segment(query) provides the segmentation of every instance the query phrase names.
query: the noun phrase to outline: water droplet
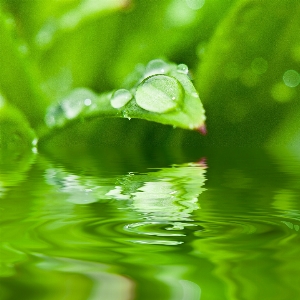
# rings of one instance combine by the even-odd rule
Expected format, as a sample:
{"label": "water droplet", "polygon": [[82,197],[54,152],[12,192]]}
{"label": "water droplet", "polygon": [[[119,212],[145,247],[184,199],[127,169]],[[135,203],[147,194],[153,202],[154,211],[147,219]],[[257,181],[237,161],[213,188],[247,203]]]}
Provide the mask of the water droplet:
{"label": "water droplet", "polygon": [[193,9],[194,10],[198,10],[202,8],[205,2],[205,0],[186,0],[186,2],[189,8]]}
{"label": "water droplet", "polygon": [[32,146],[37,146],[38,140],[37,138],[36,138],[32,140]]}
{"label": "water droplet", "polygon": [[166,74],[170,68],[170,67],[166,62],[161,59],[156,59],[151,61],[147,64],[144,76],[144,78],[146,78],[153,75],[160,74]]}
{"label": "water droplet", "polygon": [[70,94],[61,100],[60,102],[50,106],[46,114],[45,120],[46,124],[50,127],[58,126],[63,126],[65,122],[69,119],[73,119],[77,117],[89,103],[91,104],[93,99],[96,99],[97,96],[91,91],[87,89],[82,88],[78,88],[73,90]]}
{"label": "water droplet", "polygon": [[54,127],[56,126],[59,127],[63,125],[65,121],[64,113],[60,103],[54,105],[49,107],[46,114],[45,118],[45,122],[49,128]]}
{"label": "water droplet", "polygon": [[133,97],[132,93],[129,91],[125,89],[120,89],[113,93],[113,94],[110,101],[112,107],[118,109],[126,105]]}
{"label": "water droplet", "polygon": [[86,100],[90,100],[90,103],[96,96],[90,90],[83,88],[78,88],[74,90],[69,94],[69,95],[62,100],[61,105],[64,111],[65,115],[67,119],[73,119],[78,116],[86,105],[85,102]]}
{"label": "water droplet", "polygon": [[38,151],[37,147],[33,147],[32,149],[32,153],[37,154],[38,152]]}
{"label": "water droplet", "polygon": [[300,81],[300,75],[297,71],[293,70],[288,70],[284,73],[283,78],[283,80],[286,86],[291,87],[295,87],[299,85]]}
{"label": "water droplet", "polygon": [[150,112],[163,113],[169,112],[175,110],[182,102],[184,97],[183,92],[184,94],[183,88],[179,81],[173,77],[168,76],[164,75],[156,75],[145,79],[138,87],[135,95],[137,104],[142,108]]}
{"label": "water droplet", "polygon": [[131,117],[129,117],[128,113],[125,109],[125,111],[123,111],[123,117],[129,119],[127,120],[131,120]]}
{"label": "water droplet", "polygon": [[92,104],[92,100],[88,98],[84,100],[84,105],[86,106],[90,106]]}
{"label": "water droplet", "polygon": [[196,98],[200,97],[199,96],[197,92],[193,92],[191,95]]}
{"label": "water droplet", "polygon": [[177,72],[185,74],[188,74],[189,71],[187,65],[183,64],[179,64],[177,67]]}

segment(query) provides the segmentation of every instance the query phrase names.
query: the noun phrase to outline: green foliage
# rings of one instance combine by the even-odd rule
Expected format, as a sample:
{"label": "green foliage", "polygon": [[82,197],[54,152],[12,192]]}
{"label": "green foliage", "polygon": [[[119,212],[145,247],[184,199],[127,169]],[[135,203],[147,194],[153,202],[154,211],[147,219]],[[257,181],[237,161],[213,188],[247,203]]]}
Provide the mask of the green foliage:
{"label": "green foliage", "polygon": [[[188,76],[188,70],[186,66],[181,71],[182,65],[178,67],[174,64],[167,63],[162,60],[153,60],[145,67],[140,75],[135,82],[131,83],[131,87],[128,90],[123,88],[109,93],[105,93],[99,96],[95,94],[91,91],[83,88],[74,90],[68,95],[57,103],[53,104],[49,109],[46,116],[46,123],[51,128],[63,127],[74,121],[102,117],[121,117],[129,119],[134,118],[138,118],[176,126],[188,129],[197,129],[203,126],[205,118],[203,108],[199,97]],[[129,77],[136,77],[136,73]]]}
{"label": "green foliage", "polygon": [[[35,137],[35,133],[31,128],[28,122],[22,113],[15,108],[6,103],[5,99],[0,95],[0,155],[0,164],[4,162],[8,164],[16,159],[21,155],[23,151],[27,151],[28,147],[30,150],[33,146],[32,143]],[[11,159],[6,160],[8,158],[5,154],[5,160],[2,156],[6,153]]]}
{"label": "green foliage", "polygon": [[[234,144],[265,145],[270,138],[285,127],[285,134],[296,130],[290,126],[286,127],[287,123],[284,119],[289,119],[291,111],[299,111],[300,65],[299,37],[300,25],[300,6],[298,1],[281,0],[271,1],[240,0],[235,4],[227,15],[220,23],[205,50],[196,73],[196,84],[209,116],[208,123],[212,136],[222,144],[232,145]],[[285,144],[284,140],[277,139],[277,144]]]}

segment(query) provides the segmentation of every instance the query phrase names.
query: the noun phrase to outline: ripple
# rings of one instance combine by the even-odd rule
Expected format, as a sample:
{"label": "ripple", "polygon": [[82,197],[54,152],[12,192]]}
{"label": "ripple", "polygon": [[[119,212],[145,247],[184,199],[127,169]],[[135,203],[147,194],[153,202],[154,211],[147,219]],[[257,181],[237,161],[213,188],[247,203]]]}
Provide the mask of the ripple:
{"label": "ripple", "polygon": [[161,228],[162,226],[166,226],[170,225],[171,226],[175,223],[157,222],[152,222],[148,221],[150,222],[143,222],[130,224],[126,225],[124,229],[135,233],[153,236],[163,236],[167,237],[178,236],[185,236],[184,234],[180,233],[169,233],[164,231],[163,229],[168,229],[166,228]]}
{"label": "ripple", "polygon": [[161,240],[137,240],[132,242],[138,244],[142,244],[159,245],[174,246],[179,245],[184,243],[180,241]]}

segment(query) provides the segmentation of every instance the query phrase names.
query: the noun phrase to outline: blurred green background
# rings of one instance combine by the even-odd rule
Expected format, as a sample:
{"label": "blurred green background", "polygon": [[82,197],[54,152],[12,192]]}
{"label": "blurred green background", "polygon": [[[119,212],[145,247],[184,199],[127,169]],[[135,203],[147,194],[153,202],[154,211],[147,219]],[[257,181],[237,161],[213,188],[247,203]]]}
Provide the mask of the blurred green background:
{"label": "blurred green background", "polygon": [[[200,147],[221,145],[230,146],[266,146],[279,151],[287,151],[297,154],[300,148],[300,103],[299,98],[300,74],[300,3],[296,0],[134,0],[51,0],[47,1],[35,0],[1,0],[0,23],[0,51],[1,55],[0,84],[1,97],[0,109],[8,103],[21,111],[40,137],[45,133],[44,122],[45,111],[49,104],[58,100],[76,87],[87,87],[98,93],[120,88],[128,75],[138,66],[156,58],[161,58],[189,65],[191,76],[206,110],[208,134],[205,138],[196,133],[141,121],[113,120],[98,120],[78,124],[65,131],[56,133],[50,140],[46,140],[41,147],[53,152],[62,144],[67,148],[68,144],[79,152],[87,145],[97,147],[104,143],[114,146],[120,141],[124,141],[124,131],[129,144],[136,144],[152,135],[155,142]],[[3,127],[3,117],[0,121]]]}

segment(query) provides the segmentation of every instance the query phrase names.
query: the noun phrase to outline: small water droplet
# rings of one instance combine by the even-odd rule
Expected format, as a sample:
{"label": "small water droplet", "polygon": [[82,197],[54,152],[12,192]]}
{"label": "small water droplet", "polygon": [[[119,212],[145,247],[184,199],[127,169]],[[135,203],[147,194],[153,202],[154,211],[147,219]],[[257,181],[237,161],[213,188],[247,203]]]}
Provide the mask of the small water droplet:
{"label": "small water droplet", "polygon": [[64,113],[60,103],[54,105],[49,107],[46,114],[45,118],[45,122],[49,128],[54,127],[56,126],[59,127],[63,125],[65,121]]}
{"label": "small water droplet", "polygon": [[189,70],[188,71],[188,66],[184,64],[179,64],[177,67],[177,72],[185,74],[188,74]]}
{"label": "small water droplet", "polygon": [[163,113],[169,112],[175,110],[182,102],[184,97],[184,93],[183,88],[179,81],[173,77],[164,75],[155,75],[145,79],[138,87],[135,95],[137,104],[142,108],[150,112]]}
{"label": "small water droplet", "polygon": [[92,100],[88,98],[84,100],[84,105],[86,106],[90,106],[92,104]]}
{"label": "small water droplet", "polygon": [[118,109],[126,105],[133,97],[132,93],[128,90],[124,89],[120,89],[116,91],[115,91],[112,96],[110,102],[112,107]]}
{"label": "small water droplet", "polygon": [[36,137],[34,140],[33,138],[32,145],[32,146],[36,146],[38,142],[38,140]]}
{"label": "small water droplet", "polygon": [[200,97],[199,96],[197,92],[193,92],[191,95],[196,98]]}
{"label": "small water droplet", "polygon": [[166,62],[161,59],[156,59],[151,61],[147,64],[144,76],[144,78],[146,78],[153,75],[160,74],[166,74],[170,68],[170,67]]}
{"label": "small water droplet", "polygon": [[125,109],[125,111],[123,111],[123,117],[129,119],[127,120],[131,120],[131,117],[129,117],[128,113]]}
{"label": "small water droplet", "polygon": [[286,86],[291,87],[295,87],[299,85],[300,81],[300,75],[297,71],[293,70],[288,70],[284,73],[283,78],[283,80]]}

